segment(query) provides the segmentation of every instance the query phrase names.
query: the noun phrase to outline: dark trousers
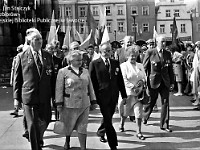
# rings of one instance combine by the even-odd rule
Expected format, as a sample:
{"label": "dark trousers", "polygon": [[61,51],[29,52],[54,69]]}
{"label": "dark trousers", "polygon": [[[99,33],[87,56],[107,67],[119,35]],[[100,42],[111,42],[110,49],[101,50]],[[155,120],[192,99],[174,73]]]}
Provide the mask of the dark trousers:
{"label": "dark trousers", "polygon": [[24,105],[25,115],[27,123],[29,135],[29,140],[31,145],[31,149],[34,150],[41,150],[40,143],[40,134],[38,122],[39,114],[39,106],[33,105]]}
{"label": "dark trousers", "polygon": [[103,118],[100,126],[97,132],[97,135],[100,136],[104,136],[106,132],[108,143],[111,148],[114,147],[118,146],[117,137],[117,135],[115,130],[112,124],[112,119],[113,115],[115,112],[116,102],[115,104],[111,104],[108,106],[107,106],[100,104],[99,107],[100,105],[100,110],[103,116]]}
{"label": "dark trousers", "polygon": [[165,85],[162,81],[161,84],[158,89],[153,89],[149,87],[149,92],[151,99],[151,100],[150,104],[146,105],[144,111],[144,119],[147,120],[148,120],[152,112],[154,106],[157,100],[158,96],[159,93],[161,97],[161,113],[160,124],[160,128],[169,128],[169,88],[165,86]]}
{"label": "dark trousers", "polygon": [[23,112],[23,123],[24,131],[27,132],[28,131],[27,120],[26,122],[25,112],[24,105],[23,108],[24,109]]}

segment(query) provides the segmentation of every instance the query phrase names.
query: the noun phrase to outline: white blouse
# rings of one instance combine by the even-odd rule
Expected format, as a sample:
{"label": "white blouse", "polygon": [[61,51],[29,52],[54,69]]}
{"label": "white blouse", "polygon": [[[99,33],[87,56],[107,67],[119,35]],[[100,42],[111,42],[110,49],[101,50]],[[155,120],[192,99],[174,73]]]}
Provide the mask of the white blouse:
{"label": "white blouse", "polygon": [[136,61],[136,65],[131,64],[129,61],[125,61],[127,62],[122,63],[120,66],[122,73],[124,81],[127,94],[127,95],[131,95],[133,94],[132,92],[132,88],[136,85],[139,80],[143,80],[146,81],[146,77],[147,78],[145,73],[143,65],[141,63],[137,63]]}

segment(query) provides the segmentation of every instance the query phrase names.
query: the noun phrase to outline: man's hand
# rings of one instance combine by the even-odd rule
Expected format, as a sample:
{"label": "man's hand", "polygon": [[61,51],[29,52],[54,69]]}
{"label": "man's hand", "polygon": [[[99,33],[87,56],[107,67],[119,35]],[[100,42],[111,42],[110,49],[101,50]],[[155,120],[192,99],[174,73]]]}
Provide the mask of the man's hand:
{"label": "man's hand", "polygon": [[98,106],[98,104],[92,104],[90,107],[90,109],[91,111],[96,109]]}
{"label": "man's hand", "polygon": [[174,88],[174,84],[171,84],[170,86],[170,90],[171,92]]}
{"label": "man's hand", "polygon": [[127,99],[128,98],[123,98],[123,101],[122,102],[124,106],[127,102],[126,103]]}

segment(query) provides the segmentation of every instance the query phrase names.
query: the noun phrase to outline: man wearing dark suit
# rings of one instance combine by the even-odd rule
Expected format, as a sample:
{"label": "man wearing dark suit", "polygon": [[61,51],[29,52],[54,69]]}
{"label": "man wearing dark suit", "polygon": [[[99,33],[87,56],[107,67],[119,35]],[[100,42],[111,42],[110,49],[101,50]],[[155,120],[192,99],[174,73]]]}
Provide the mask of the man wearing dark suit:
{"label": "man wearing dark suit", "polygon": [[42,37],[38,30],[37,32],[30,33],[27,37],[30,42],[30,47],[26,50],[17,55],[14,76],[13,89],[13,93],[14,99],[20,101],[21,99],[24,105],[25,115],[27,122],[29,135],[29,139],[31,146],[31,150],[41,150],[43,145],[43,134],[47,127],[51,119],[51,105],[50,101],[53,96],[55,84],[54,70],[52,58],[51,54],[45,51],[41,50],[42,44]]}
{"label": "man wearing dark suit", "polygon": [[100,110],[103,116],[102,122],[97,132],[97,135],[100,136],[100,141],[102,142],[106,142],[106,140],[104,137],[105,133],[106,133],[108,141],[109,147],[110,145],[111,150],[116,150],[118,145],[116,132],[112,124],[112,118],[115,111],[116,105],[118,101],[119,94],[119,90],[124,101],[126,100],[127,96],[121,71],[118,61],[109,58],[110,56],[111,46],[109,43],[105,43],[100,46],[100,49],[101,57],[91,62],[90,65],[89,70],[94,89],[97,98],[97,102],[100,106]]}
{"label": "man wearing dark suit", "polygon": [[157,47],[152,49],[148,49],[145,55],[143,62],[144,68],[147,75],[147,84],[149,92],[149,94],[151,98],[151,102],[145,107],[144,114],[144,124],[147,124],[147,120],[148,120],[158,97],[159,93],[161,97],[161,103],[162,107],[161,108],[160,129],[168,132],[172,132],[169,128],[169,96],[170,88],[174,88],[174,77],[172,63],[172,59],[171,54],[169,51],[165,50],[166,42],[165,37],[161,36],[160,36],[156,38],[156,41]]}

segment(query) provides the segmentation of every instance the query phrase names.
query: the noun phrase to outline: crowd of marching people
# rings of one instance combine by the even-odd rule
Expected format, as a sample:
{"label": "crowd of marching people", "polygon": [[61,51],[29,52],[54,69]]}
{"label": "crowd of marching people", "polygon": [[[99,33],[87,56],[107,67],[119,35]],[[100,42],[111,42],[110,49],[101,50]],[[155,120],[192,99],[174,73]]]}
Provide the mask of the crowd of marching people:
{"label": "crowd of marching people", "polygon": [[[127,118],[136,123],[136,137],[141,140],[145,140],[145,136],[142,133],[142,124],[147,125],[152,112],[157,110],[157,104],[158,94],[161,98],[161,106],[160,129],[167,132],[172,132],[169,123],[170,118],[169,97],[171,91],[178,91],[173,95],[177,96],[188,95],[194,97],[191,101],[193,105],[197,106],[196,110],[200,110],[200,103],[198,95],[199,81],[199,76],[200,40],[194,44],[186,44],[185,46],[181,43],[174,45],[167,46],[165,37],[159,36],[154,39],[149,39],[144,45],[135,45],[133,36],[125,36],[121,45],[117,44],[111,45],[109,41],[102,43],[99,45],[91,44],[85,49],[81,49],[80,45],[78,41],[73,41],[69,46],[65,45],[61,46],[59,41],[54,40],[43,49],[42,48],[43,41],[40,32],[35,28],[31,28],[26,31],[25,44],[17,47],[18,54],[14,57],[12,66],[10,83],[13,87],[14,111],[10,114],[17,116],[20,108],[23,108],[24,112],[23,126],[25,130],[23,137],[27,138],[30,143],[32,150],[41,150],[44,144],[43,137],[45,131],[51,121],[52,107],[56,108],[56,119],[62,124],[55,123],[54,129],[59,131],[62,126],[62,132],[66,137],[64,149],[70,149],[70,137],[74,129],[78,134],[81,150],[86,150],[87,132],[89,113],[98,106],[103,117],[97,132],[101,142],[107,142],[111,150],[117,150],[118,143],[117,139],[117,135],[112,123],[112,118],[117,109],[120,117],[119,128],[120,133],[125,131],[125,122]],[[148,98],[147,102],[143,101]]]}

